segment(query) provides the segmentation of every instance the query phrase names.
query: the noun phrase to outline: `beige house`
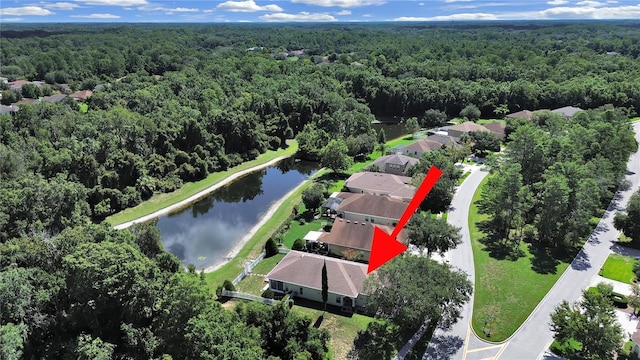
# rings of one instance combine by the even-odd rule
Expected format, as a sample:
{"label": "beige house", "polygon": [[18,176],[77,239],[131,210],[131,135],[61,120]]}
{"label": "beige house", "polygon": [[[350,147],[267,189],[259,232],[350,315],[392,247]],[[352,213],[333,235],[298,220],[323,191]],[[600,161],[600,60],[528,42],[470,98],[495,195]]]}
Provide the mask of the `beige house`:
{"label": "beige house", "polygon": [[448,127],[448,135],[455,138],[459,139],[465,134],[469,134],[470,132],[489,131],[488,129],[483,126],[470,121],[469,121],[456,125]]}
{"label": "beige house", "polygon": [[522,110],[517,112],[509,114],[504,117],[509,118],[513,118],[511,119],[520,118],[524,118],[528,120],[531,120],[533,116],[533,112],[528,110]]}
{"label": "beige house", "polygon": [[295,297],[306,299],[322,303],[322,267],[326,263],[328,286],[328,299],[327,304],[341,307],[343,311],[350,312],[364,311],[368,297],[363,293],[365,280],[367,276],[367,265],[298,251],[290,251],[267,275],[270,289],[277,293],[290,293]]}
{"label": "beige house", "polygon": [[401,200],[410,201],[416,190],[414,186],[410,185],[411,177],[400,176],[391,174],[370,172],[359,172],[351,175],[345,182],[344,187],[349,191],[355,193],[378,195],[384,195]]}
{"label": "beige house", "polygon": [[444,147],[442,143],[425,138],[406,146],[402,150],[403,154],[416,157],[420,157],[424,153],[438,150]]}
{"label": "beige house", "polygon": [[506,125],[500,122],[494,121],[494,122],[483,125],[485,128],[495,135],[501,140],[505,140],[505,135]]}
{"label": "beige house", "polygon": [[391,226],[395,226],[402,215],[408,204],[403,201],[383,196],[364,194],[339,193],[335,196],[339,197],[348,194],[346,198],[336,207],[335,212],[341,219],[364,223],[369,222],[382,225]]}
{"label": "beige house", "polygon": [[394,154],[381,157],[374,161],[371,166],[376,166],[382,172],[402,176],[407,175],[409,168],[414,165],[418,163],[418,159],[400,154]]}

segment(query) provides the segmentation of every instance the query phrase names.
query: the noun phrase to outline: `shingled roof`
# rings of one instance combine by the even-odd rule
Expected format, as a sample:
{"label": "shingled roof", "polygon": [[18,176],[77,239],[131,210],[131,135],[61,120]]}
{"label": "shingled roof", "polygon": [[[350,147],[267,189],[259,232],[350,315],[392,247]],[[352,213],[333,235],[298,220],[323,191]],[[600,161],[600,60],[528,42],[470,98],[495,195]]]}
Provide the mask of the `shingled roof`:
{"label": "shingled roof", "polygon": [[570,106],[566,106],[556,109],[552,110],[552,112],[558,113],[562,114],[565,118],[569,118],[576,114],[578,112],[583,111],[583,109],[576,107]]}
{"label": "shingled roof", "polygon": [[402,169],[407,169],[412,166],[418,163],[418,159],[408,156],[400,154],[392,154],[394,155],[389,155],[381,157],[375,160],[372,164],[376,166],[383,171],[385,170],[387,164],[391,164],[398,165],[402,167]]}
{"label": "shingled roof", "polygon": [[533,116],[533,112],[528,110],[522,110],[517,112],[506,115],[506,117],[511,118],[524,118],[528,120],[531,120]]}
{"label": "shingled roof", "polygon": [[449,131],[453,130],[455,131],[459,131],[465,133],[480,131],[489,131],[483,126],[470,121],[466,121],[466,122],[457,125],[451,126],[449,127]]}
{"label": "shingled roof", "polygon": [[351,175],[345,182],[345,187],[351,187],[374,190],[374,191],[390,193],[408,185],[411,181],[411,177],[400,176],[391,174],[370,172],[359,172]]}
{"label": "shingled roof", "polygon": [[328,290],[332,293],[355,298],[364,291],[364,282],[367,276],[367,265],[349,261],[332,258],[314,254],[296,251],[290,251],[266,276],[268,279],[319,290],[322,290],[322,267],[326,263],[328,283]]}
{"label": "shingled roof", "polygon": [[419,152],[421,153],[433,151],[441,149],[443,145],[442,143],[425,138],[418,141],[405,147],[404,149],[410,152]]}
{"label": "shingled roof", "polygon": [[504,137],[505,133],[506,125],[500,122],[495,121],[491,123],[489,123],[484,125],[484,127],[493,133],[497,135],[502,136]]}
{"label": "shingled roof", "polygon": [[375,216],[391,219],[400,219],[407,206],[407,203],[399,200],[392,199],[388,197],[368,194],[354,194],[343,201],[335,210]]}
{"label": "shingled roof", "polygon": [[[341,219],[336,219],[333,224],[331,231],[320,236],[318,240],[323,243],[336,245],[366,251],[370,251],[372,246],[374,227],[375,226],[390,234],[394,230],[384,225],[375,225],[371,223],[363,222],[357,222]],[[396,239],[401,242],[406,241],[406,235],[404,229]]]}

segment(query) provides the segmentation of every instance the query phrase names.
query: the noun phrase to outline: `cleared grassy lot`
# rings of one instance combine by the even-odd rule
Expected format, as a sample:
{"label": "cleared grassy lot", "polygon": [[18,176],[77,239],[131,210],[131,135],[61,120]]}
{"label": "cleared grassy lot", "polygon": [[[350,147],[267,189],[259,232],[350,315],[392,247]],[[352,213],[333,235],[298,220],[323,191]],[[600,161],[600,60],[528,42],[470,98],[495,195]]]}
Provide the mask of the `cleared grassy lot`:
{"label": "cleared grassy lot", "polygon": [[254,160],[246,162],[225,171],[213,173],[203,180],[184,184],[181,188],[170,193],[161,194],[157,194],[135,207],[124,210],[107,218],[106,221],[112,225],[116,225],[131,221],[167,207],[186,199],[212,186],[230,176],[241,171],[267,162],[281,156],[289,156],[294,154],[298,148],[298,143],[294,140],[288,140],[288,148],[275,151],[268,151]]}
{"label": "cleared grassy lot", "polygon": [[631,281],[634,277],[633,271],[633,267],[636,262],[634,258],[627,256],[616,254],[609,255],[600,272],[600,275],[606,278],[626,283],[631,285]]}
{"label": "cleared grassy lot", "polygon": [[[504,250],[500,245],[500,239],[489,239],[486,233],[481,230],[484,221],[488,219],[487,215],[478,214],[476,204],[489,177],[486,177],[474,195],[473,202],[469,212],[469,225],[473,250],[476,277],[472,325],[475,332],[481,337],[490,341],[503,341],[517,330],[569,265],[560,254],[556,254],[543,251],[531,251],[529,244],[522,242],[520,246],[521,256],[514,260],[504,256]],[[485,327],[485,322],[490,316],[494,317],[489,336],[489,323]]]}

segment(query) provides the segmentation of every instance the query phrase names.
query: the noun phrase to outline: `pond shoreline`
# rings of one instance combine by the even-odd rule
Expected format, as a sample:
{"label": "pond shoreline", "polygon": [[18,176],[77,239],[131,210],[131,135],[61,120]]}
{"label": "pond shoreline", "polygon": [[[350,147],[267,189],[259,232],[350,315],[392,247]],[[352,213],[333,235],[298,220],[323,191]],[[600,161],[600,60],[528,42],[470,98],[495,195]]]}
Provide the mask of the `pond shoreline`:
{"label": "pond shoreline", "polygon": [[276,164],[279,162],[292,156],[293,155],[283,155],[261,164],[245,169],[233,174],[203,190],[183,200],[149,214],[127,222],[114,226],[114,229],[119,230],[125,229],[138,223],[143,223],[171,213],[191,205],[212,192],[244,176],[254,172]]}
{"label": "pond shoreline", "polygon": [[208,267],[204,269],[204,273],[210,273],[217,270],[235,258],[238,254],[253,237],[266,223],[282,205],[284,202],[309,181],[314,177],[312,176],[303,181],[287,193],[281,198],[271,204],[266,212],[260,216],[260,220],[245,234],[226,256],[224,260],[214,265]]}

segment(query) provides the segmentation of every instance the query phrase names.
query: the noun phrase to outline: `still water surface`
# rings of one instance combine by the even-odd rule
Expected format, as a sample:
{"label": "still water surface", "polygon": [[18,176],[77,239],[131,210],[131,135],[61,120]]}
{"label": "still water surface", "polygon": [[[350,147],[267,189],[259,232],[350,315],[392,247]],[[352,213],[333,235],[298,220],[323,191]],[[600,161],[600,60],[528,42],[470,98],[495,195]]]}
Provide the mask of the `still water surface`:
{"label": "still water surface", "polygon": [[260,219],[273,202],[277,201],[318,170],[318,163],[296,161],[290,158],[282,161],[276,165],[247,175],[226,186],[215,191],[208,196],[175,214],[160,217],[157,223],[165,249],[178,257],[184,265],[191,263],[198,269],[214,266],[224,261],[227,255],[242,238]]}

